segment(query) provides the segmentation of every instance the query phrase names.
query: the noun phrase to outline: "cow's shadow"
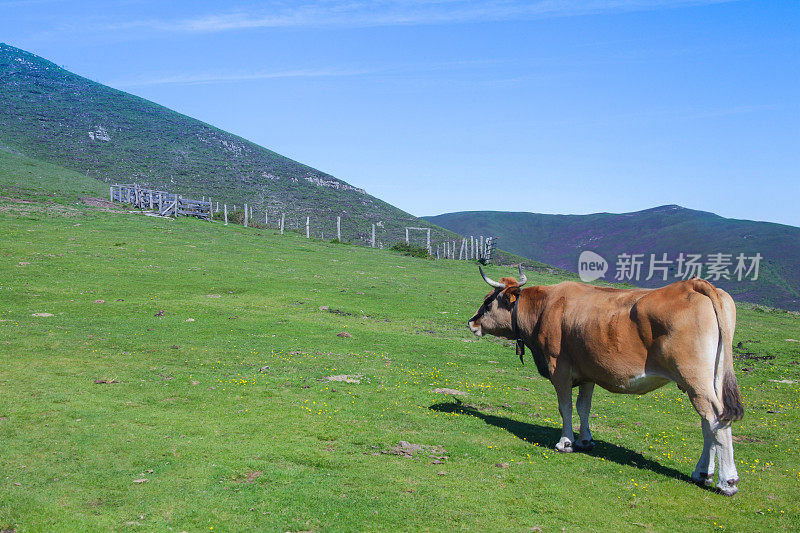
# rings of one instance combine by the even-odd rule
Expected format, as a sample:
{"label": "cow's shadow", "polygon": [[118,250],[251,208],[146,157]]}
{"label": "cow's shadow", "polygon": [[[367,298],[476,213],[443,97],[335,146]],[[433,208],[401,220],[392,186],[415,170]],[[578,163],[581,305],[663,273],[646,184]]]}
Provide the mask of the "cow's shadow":
{"label": "cow's shadow", "polygon": [[[434,404],[428,408],[439,412],[464,414],[481,420],[488,424],[505,430],[523,440],[553,450],[561,435],[561,429],[517,421],[507,418],[484,413],[475,408],[456,399],[456,402]],[[595,439],[596,446],[589,452],[578,452],[597,457],[623,465],[651,471],[660,475],[691,483],[691,477],[675,469],[665,466],[645,457],[639,453],[624,447]]]}

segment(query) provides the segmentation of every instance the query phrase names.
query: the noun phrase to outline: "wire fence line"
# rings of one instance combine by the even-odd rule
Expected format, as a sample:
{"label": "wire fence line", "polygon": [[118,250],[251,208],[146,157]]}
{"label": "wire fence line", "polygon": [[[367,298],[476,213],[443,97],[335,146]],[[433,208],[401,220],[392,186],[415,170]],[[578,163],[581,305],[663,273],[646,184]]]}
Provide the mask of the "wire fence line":
{"label": "wire fence line", "polygon": [[[201,200],[186,198],[175,193],[144,187],[135,183],[110,185],[110,201],[128,204],[135,208],[153,212],[165,217],[189,216],[221,222],[225,225],[236,224],[254,228],[275,229],[282,235],[287,231],[298,233],[310,239],[332,240],[376,248],[390,247],[402,241],[389,232],[382,221],[370,222],[356,217],[349,219],[340,215],[335,217],[335,222],[330,218],[313,218],[307,215],[281,211],[255,211],[252,205],[245,204],[239,205],[216,202],[203,196]],[[405,231],[405,243],[427,249],[429,255],[438,259],[470,260],[490,262],[497,242],[497,237],[473,236],[456,239],[435,239],[431,242],[431,228],[406,226]],[[420,230],[426,233],[423,245],[417,233],[410,233],[409,230]]]}

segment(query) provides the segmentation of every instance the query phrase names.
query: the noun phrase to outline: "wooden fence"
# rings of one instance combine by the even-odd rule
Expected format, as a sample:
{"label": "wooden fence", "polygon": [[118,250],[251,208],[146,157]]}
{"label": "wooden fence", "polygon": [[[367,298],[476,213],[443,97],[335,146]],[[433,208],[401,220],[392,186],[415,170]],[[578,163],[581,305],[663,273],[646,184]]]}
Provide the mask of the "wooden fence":
{"label": "wooden fence", "polygon": [[127,204],[140,209],[154,211],[163,216],[192,216],[210,221],[212,215],[212,201],[184,198],[179,195],[157,190],[139,187],[135,184],[120,184],[110,186],[110,200]]}
{"label": "wooden fence", "polygon": [[437,258],[453,259],[458,260],[474,260],[488,262],[492,261],[493,254],[497,244],[498,237],[471,236],[457,241],[446,241],[436,245],[435,254],[433,250],[428,251]]}
{"label": "wooden fence", "polygon": [[[153,211],[163,216],[192,216],[210,221],[215,213],[219,213],[219,217],[227,226],[229,212],[227,204],[217,202],[215,210],[211,198],[199,200],[186,198],[169,192],[141,187],[135,184],[119,184],[110,186],[110,199],[115,202],[125,203],[140,209]],[[426,227],[405,227],[405,243],[411,242],[409,230],[425,232],[425,246],[430,254],[437,259],[474,260],[490,263],[497,244],[497,237],[472,236],[458,240],[448,240],[431,243],[431,229]],[[244,203],[243,225],[264,226],[270,226],[270,221],[283,234],[285,229],[293,229],[309,238],[313,236],[325,239],[327,226],[331,221],[312,221],[308,215],[297,219],[290,219],[285,212],[271,217],[265,212],[263,218],[254,216],[253,207]],[[377,233],[377,224],[372,223],[370,234],[364,235],[359,232],[354,238],[365,245],[382,248],[392,244],[379,241]],[[337,215],[335,223],[335,234],[332,227],[328,231],[328,238],[334,237],[342,241],[342,218]],[[232,205],[232,212],[238,211],[237,205]],[[323,227],[319,230],[312,231],[312,226]]]}

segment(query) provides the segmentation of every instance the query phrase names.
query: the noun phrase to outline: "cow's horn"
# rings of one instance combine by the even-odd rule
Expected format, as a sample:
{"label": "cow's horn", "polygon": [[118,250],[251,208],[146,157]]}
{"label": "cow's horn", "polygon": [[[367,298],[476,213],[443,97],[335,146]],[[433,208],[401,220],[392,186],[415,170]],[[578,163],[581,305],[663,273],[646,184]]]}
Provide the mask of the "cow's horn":
{"label": "cow's horn", "polygon": [[497,288],[504,289],[506,284],[498,282],[494,281],[486,276],[482,270],[482,269],[479,265],[479,271],[485,281],[491,286]]}
{"label": "cow's horn", "polygon": [[520,287],[524,285],[527,281],[527,278],[523,271],[521,263],[517,266],[519,267],[519,271],[520,277],[519,276],[518,286]]}

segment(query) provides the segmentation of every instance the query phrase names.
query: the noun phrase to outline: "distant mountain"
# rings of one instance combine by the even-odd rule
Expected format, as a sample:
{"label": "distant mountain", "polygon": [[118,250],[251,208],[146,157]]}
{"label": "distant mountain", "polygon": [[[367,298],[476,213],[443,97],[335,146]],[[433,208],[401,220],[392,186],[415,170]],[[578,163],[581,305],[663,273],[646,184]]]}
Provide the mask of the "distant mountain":
{"label": "distant mountain", "polygon": [[[342,215],[345,233],[358,233],[362,239],[368,239],[372,222],[378,225],[378,239],[390,245],[404,237],[403,226],[432,226],[427,223],[339,179],[226,132],[143,99],[78,76],[38,56],[5,44],[0,44],[0,149],[52,163],[105,182],[118,183],[136,182],[195,197],[205,196],[229,204],[251,204],[261,217],[265,211],[272,215],[285,211],[290,225],[304,224],[305,216],[312,216],[316,236],[320,230],[333,237],[337,215]],[[456,236],[434,226],[432,238],[435,242]],[[281,124],[265,124],[265,128],[280,128]]]}
{"label": "distant mountain", "polygon": [[[600,254],[608,263],[608,271],[603,279],[614,282],[620,254],[644,254],[640,280],[623,280],[639,286],[660,286],[676,280],[679,254],[702,254],[702,276],[709,277],[708,263],[716,262],[708,254],[731,254],[730,265],[724,266],[728,258],[722,257],[720,270],[727,268],[730,279],[710,280],[731,293],[738,299],[793,310],[800,310],[800,228],[780,224],[723,218],[712,213],[687,209],[674,204],[641,211],[621,214],[601,213],[586,215],[553,215],[519,212],[470,211],[423,217],[429,221],[463,235],[498,235],[501,248],[518,255],[576,272],[580,253],[587,250]],[[736,258],[741,253],[746,258],[754,257],[757,253],[761,254],[758,279],[752,282],[752,272],[741,281],[736,280]],[[661,271],[656,270],[652,280],[643,279],[649,274],[650,253],[660,260],[664,252],[671,264],[662,263],[657,266],[669,266],[667,282],[661,280]],[[748,259],[744,265],[749,268],[753,261]]]}

